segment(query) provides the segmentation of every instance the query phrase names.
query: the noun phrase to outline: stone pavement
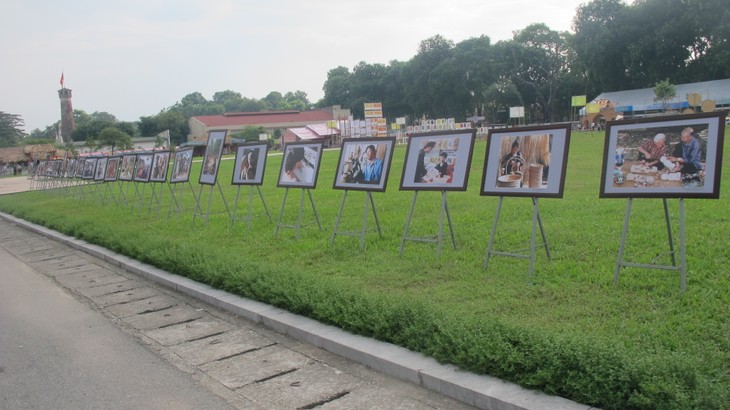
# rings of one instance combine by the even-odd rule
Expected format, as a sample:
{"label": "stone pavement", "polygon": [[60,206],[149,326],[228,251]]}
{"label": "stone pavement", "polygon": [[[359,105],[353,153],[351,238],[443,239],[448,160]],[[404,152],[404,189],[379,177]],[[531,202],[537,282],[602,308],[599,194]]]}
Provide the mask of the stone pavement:
{"label": "stone pavement", "polygon": [[264,409],[277,408],[416,409],[464,409],[473,407],[488,409],[589,409],[585,405],[527,390],[494,378],[470,374],[393,345],[349,334],[339,329],[263,304],[235,296],[160,270],[101,248],[10,216],[0,213],[0,245],[28,265],[52,279],[79,300],[100,312],[150,349],[238,408]]}

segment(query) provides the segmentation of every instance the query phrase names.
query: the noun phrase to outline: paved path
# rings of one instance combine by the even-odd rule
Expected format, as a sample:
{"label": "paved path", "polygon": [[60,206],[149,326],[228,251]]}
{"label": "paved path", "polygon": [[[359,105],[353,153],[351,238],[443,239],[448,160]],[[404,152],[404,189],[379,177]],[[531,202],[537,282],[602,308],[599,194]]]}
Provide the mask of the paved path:
{"label": "paved path", "polygon": [[30,179],[26,176],[16,176],[10,177],[0,178],[0,195],[4,194],[15,193],[21,192],[28,191],[30,187]]}
{"label": "paved path", "polygon": [[[339,329],[263,304],[238,297],[163,271],[90,244],[0,213],[0,246],[30,268],[49,278],[84,305],[100,313],[129,336],[233,406],[239,408],[266,409],[310,408],[357,409],[465,409],[474,407],[486,409],[547,409],[586,410],[588,406],[521,388],[494,378],[467,373],[396,346],[349,334]],[[0,354],[0,402],[8,393],[3,391],[3,356]],[[8,274],[27,275],[26,269],[12,269]],[[119,388],[112,383],[105,388]]]}

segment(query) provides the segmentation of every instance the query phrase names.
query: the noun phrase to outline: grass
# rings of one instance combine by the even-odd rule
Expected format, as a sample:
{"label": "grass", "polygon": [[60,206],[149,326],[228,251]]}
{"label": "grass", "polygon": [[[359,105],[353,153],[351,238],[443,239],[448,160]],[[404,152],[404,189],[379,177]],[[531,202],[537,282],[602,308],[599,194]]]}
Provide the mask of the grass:
{"label": "grass", "polygon": [[[407,241],[401,257],[398,252],[413,192],[398,190],[405,148],[396,148],[386,193],[372,193],[383,233],[380,239],[370,213],[365,249],[360,251],[358,238],[339,236],[331,243],[333,229],[344,191],[331,189],[339,151],[325,152],[316,189],[311,192],[324,229],[318,230],[310,204],[304,200],[302,235],[297,241],[294,230],[285,228],[273,235],[286,190],[275,186],[282,156],[270,156],[261,190],[275,223],[269,223],[257,193],[252,201],[255,219],[230,226],[219,190],[203,187],[201,203],[205,209],[211,198],[211,215],[207,224],[198,217],[194,223],[190,190],[184,183],[184,212],[166,218],[170,193],[165,184],[155,186],[163,204],[161,214],[109,201],[122,188],[130,199],[136,187],[131,183],[101,185],[107,204],[91,200],[88,188],[68,190],[37,191],[0,197],[1,210],[196,280],[358,333],[400,345],[477,373],[488,374],[587,404],[609,409],[690,408],[723,409],[730,403],[730,276],[728,272],[728,195],[716,200],[685,200],[687,243],[687,292],[681,294],[678,273],[664,270],[625,268],[617,285],[612,281],[627,200],[598,198],[603,142],[602,133],[575,133],[571,142],[564,199],[540,199],[539,206],[553,260],[538,250],[535,275],[529,279],[527,260],[492,255],[488,271],[482,268],[498,198],[478,195],[486,143],[479,141],[475,147],[467,192],[448,192],[448,203],[457,240],[456,250],[446,239],[440,259],[435,256],[436,245]],[[668,245],[661,199],[640,199],[633,204],[625,258],[632,262],[669,264]],[[507,251],[526,249],[530,239],[532,202],[527,198],[504,198],[494,248]],[[409,236],[433,236],[437,230],[441,192],[420,192]],[[339,230],[359,231],[362,222],[364,192],[350,191]],[[223,161],[218,181],[231,208],[238,188],[229,184],[233,161]],[[301,190],[289,189],[281,223],[296,224]],[[241,187],[237,212],[246,215],[249,203],[249,187]],[[675,239],[678,235],[678,200],[669,200]],[[190,174],[197,180],[199,165]],[[145,195],[149,199],[151,185],[147,185]],[[728,192],[724,180],[720,192]]]}

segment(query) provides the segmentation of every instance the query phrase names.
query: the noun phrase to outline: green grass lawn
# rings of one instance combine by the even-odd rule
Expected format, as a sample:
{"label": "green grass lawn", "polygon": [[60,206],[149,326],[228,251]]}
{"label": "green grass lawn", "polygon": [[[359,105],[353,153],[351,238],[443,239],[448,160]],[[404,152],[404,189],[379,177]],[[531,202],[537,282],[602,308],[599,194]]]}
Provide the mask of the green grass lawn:
{"label": "green grass lawn", "polygon": [[[528,277],[528,260],[492,255],[488,270],[483,269],[485,253],[499,198],[478,195],[486,142],[476,143],[467,191],[446,194],[458,246],[454,249],[446,238],[440,259],[436,257],[436,245],[407,241],[401,257],[398,252],[413,192],[398,190],[406,148],[396,148],[386,193],[372,193],[383,233],[380,239],[370,213],[365,250],[360,250],[358,237],[338,236],[332,245],[332,232],[344,191],[331,189],[339,150],[325,151],[316,190],[311,191],[323,226],[318,230],[310,204],[305,197],[301,236],[296,240],[294,230],[286,228],[273,235],[286,189],[275,187],[282,156],[269,156],[262,192],[275,223],[269,223],[257,193],[253,198],[254,221],[230,225],[218,188],[203,187],[201,203],[205,211],[210,198],[211,214],[208,222],[193,219],[193,200],[186,183],[182,213],[167,217],[170,192],[166,185],[156,185],[156,194],[162,197],[162,213],[109,201],[122,189],[130,199],[135,189],[134,183],[113,183],[99,187],[108,202],[92,201],[88,187],[0,196],[0,210],[102,246],[178,274],[358,333],[397,344],[474,372],[491,375],[602,408],[726,408],[730,400],[730,280],[728,265],[729,231],[727,182],[722,182],[720,200],[685,199],[687,247],[687,292],[680,293],[679,273],[665,270],[625,268],[617,285],[612,281],[627,199],[598,199],[603,152],[603,133],[574,133],[571,140],[564,199],[540,199],[539,207],[553,260],[538,250],[534,277]],[[631,262],[669,264],[668,243],[661,199],[636,199],[633,204],[625,258]],[[532,203],[529,198],[504,198],[495,244],[497,250],[527,252],[531,230]],[[437,231],[442,193],[420,191],[409,236],[434,236]],[[349,191],[340,230],[358,231],[362,223],[365,193]],[[290,188],[284,208],[283,224],[296,224],[302,190]],[[233,161],[223,161],[218,179],[230,208],[238,190],[229,184]],[[249,186],[240,189],[238,215],[248,213]],[[675,239],[678,235],[678,199],[669,202]],[[191,177],[196,195],[200,163],[195,162]],[[149,199],[152,185],[136,187]],[[722,172],[730,176],[726,160]]]}

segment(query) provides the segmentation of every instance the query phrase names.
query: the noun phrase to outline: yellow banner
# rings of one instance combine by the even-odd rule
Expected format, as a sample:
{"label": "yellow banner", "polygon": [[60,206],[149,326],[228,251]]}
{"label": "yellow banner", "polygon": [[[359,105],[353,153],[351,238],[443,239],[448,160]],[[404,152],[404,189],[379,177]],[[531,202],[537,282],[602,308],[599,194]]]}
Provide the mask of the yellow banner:
{"label": "yellow banner", "polygon": [[580,96],[572,96],[572,105],[573,107],[582,106],[586,105],[586,96],[584,95]]}
{"label": "yellow banner", "polygon": [[586,104],[586,113],[591,114],[600,112],[600,105],[596,103],[589,103],[591,104]]}

